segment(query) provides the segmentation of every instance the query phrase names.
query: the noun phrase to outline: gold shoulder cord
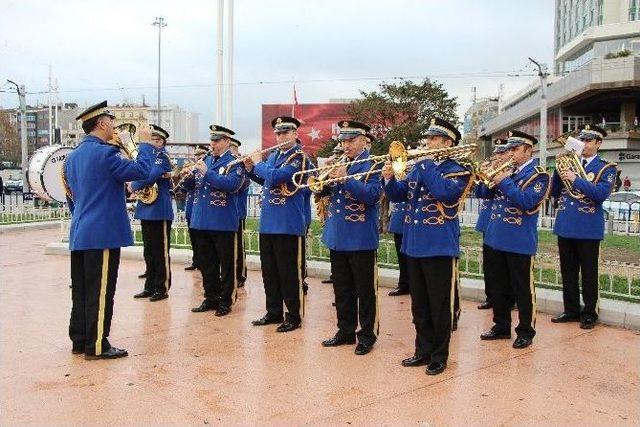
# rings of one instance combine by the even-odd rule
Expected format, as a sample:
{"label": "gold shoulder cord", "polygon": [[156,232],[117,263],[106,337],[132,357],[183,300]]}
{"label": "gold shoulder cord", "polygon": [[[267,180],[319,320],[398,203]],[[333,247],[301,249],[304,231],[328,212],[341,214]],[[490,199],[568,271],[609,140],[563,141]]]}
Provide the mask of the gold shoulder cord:
{"label": "gold shoulder cord", "polygon": [[595,178],[593,182],[594,184],[598,182],[599,182],[600,179],[602,175],[607,168],[612,167],[615,169],[617,169],[617,164],[612,162],[611,163],[607,163],[598,173]]}
{"label": "gold shoulder cord", "polygon": [[[436,201],[436,206],[441,215],[446,219],[449,220],[455,219],[458,216],[464,205],[462,202],[466,199],[474,183],[473,176],[470,176],[469,180],[466,185],[461,195],[456,203],[448,205],[440,201]],[[463,176],[470,175],[474,175],[469,171],[461,171],[461,172],[444,175],[446,177]],[[452,216],[445,213],[445,208],[449,209],[456,208],[457,206],[456,212]]]}
{"label": "gold shoulder cord", "polygon": [[[295,152],[288,157],[282,165],[286,165],[290,163],[294,160],[296,156],[301,155],[302,157],[301,171],[305,171],[307,166],[306,156],[304,152],[300,150]],[[293,190],[289,190],[287,183],[283,183],[279,185],[282,196],[288,197],[292,196],[297,193],[298,189],[297,187]]]}
{"label": "gold shoulder cord", "polygon": [[529,211],[524,211],[524,213],[528,215],[532,215],[538,212],[542,207],[550,192],[551,187],[550,178],[549,174],[545,171],[540,172],[541,167],[536,174],[532,175],[520,188],[523,190],[540,175],[544,174],[548,177],[547,186],[545,193],[538,204],[535,208]]}

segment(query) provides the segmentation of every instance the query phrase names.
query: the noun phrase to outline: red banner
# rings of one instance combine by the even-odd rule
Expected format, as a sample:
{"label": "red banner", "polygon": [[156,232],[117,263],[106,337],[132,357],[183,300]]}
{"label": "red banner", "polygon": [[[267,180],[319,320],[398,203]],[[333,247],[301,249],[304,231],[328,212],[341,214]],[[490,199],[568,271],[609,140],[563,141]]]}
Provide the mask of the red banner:
{"label": "red banner", "polygon": [[[326,141],[338,135],[339,131],[337,123],[348,118],[345,112],[345,103],[325,103],[323,104],[295,104],[295,114],[301,125],[298,131],[298,136],[302,143],[303,148],[306,153],[313,155],[323,146]],[[271,123],[272,119],[278,116],[291,116],[292,112],[292,104],[262,104],[262,148],[267,148],[275,145],[275,139]]]}

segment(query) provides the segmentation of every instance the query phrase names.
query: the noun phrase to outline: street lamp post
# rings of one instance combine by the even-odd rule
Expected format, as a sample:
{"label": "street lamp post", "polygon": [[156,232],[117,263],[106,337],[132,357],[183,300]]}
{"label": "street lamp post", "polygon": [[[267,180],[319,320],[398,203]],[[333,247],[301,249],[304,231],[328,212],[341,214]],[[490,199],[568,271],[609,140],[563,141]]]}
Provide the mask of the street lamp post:
{"label": "street lamp post", "polygon": [[28,156],[27,135],[26,101],[26,91],[24,85],[19,85],[13,81],[7,79],[7,82],[14,85],[19,96],[21,116],[21,163],[23,186],[23,192],[28,192],[30,189],[27,177]]}
{"label": "street lamp post", "polygon": [[156,17],[154,22],[151,24],[158,27],[158,75],[157,98],[157,124],[162,127],[161,120],[161,36],[162,28],[167,26],[166,20],[162,17]]}
{"label": "street lamp post", "polygon": [[528,59],[538,67],[538,76],[540,77],[541,91],[540,116],[540,131],[539,148],[540,166],[545,169],[547,164],[547,98],[546,94],[547,88],[547,78],[548,76],[546,64],[541,64],[529,57]]}

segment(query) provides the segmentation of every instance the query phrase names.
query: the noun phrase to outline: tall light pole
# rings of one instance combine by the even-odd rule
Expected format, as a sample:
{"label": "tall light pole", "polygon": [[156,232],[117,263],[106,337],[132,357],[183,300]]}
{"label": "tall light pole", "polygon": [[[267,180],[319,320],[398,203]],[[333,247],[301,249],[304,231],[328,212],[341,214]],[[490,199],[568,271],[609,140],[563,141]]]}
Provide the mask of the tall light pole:
{"label": "tall light pole", "polygon": [[21,164],[23,184],[23,191],[27,192],[30,190],[27,175],[28,158],[27,135],[26,101],[26,91],[24,85],[20,85],[10,80],[6,81],[14,85],[19,96],[21,116]]}
{"label": "tall light pole", "polygon": [[223,99],[223,34],[224,0],[217,0],[217,23],[216,58],[217,71],[216,80],[216,123],[221,124],[223,117],[222,113]]}
{"label": "tall light pole", "polygon": [[227,51],[226,76],[227,80],[226,89],[226,123],[227,127],[232,128],[233,126],[232,120],[233,118],[233,94],[234,90],[233,83],[233,72],[234,38],[234,0],[228,0],[227,44]]}
{"label": "tall light pole", "polygon": [[539,72],[538,75],[540,77],[541,91],[540,116],[540,129],[539,148],[540,166],[546,169],[547,161],[547,98],[546,94],[547,88],[547,78],[548,76],[546,64],[541,64],[529,57],[528,59],[537,66]]}
{"label": "tall light pole", "polygon": [[161,36],[162,28],[167,26],[166,20],[162,17],[156,17],[154,22],[151,24],[158,27],[158,75],[157,98],[157,124],[162,127],[161,120]]}

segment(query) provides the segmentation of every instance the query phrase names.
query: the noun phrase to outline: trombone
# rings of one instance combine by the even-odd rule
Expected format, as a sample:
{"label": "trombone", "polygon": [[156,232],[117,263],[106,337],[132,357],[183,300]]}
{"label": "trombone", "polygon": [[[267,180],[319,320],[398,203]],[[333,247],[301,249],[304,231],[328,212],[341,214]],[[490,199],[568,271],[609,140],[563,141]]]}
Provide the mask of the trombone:
{"label": "trombone", "polygon": [[[365,179],[372,174],[381,173],[383,169],[375,167],[390,160],[396,179],[401,180],[405,178],[409,167],[409,160],[416,161],[423,157],[429,156],[436,161],[447,159],[458,160],[468,165],[472,164],[469,158],[476,150],[476,144],[463,145],[443,148],[420,148],[408,150],[398,141],[391,141],[388,154],[373,156],[366,158],[297,172],[292,176],[293,184],[298,188],[308,188],[315,193],[321,192],[325,186],[334,184],[347,178],[352,178],[358,180],[364,177]],[[337,178],[328,178],[329,174],[338,166],[344,166],[349,167],[353,165],[370,161],[374,163],[369,171],[352,174]],[[318,178],[309,177],[307,184],[301,184],[303,174],[318,173]]]}
{"label": "trombone", "polygon": [[[228,163],[225,168],[222,174],[227,175],[231,168],[243,162],[251,157],[251,155],[246,155],[238,158]],[[286,141],[279,144],[260,150],[261,154],[277,149],[290,143],[290,141]]]}
{"label": "trombone", "polygon": [[513,169],[515,167],[515,163],[511,157],[504,160],[487,160],[479,164],[475,165],[475,184],[484,184],[487,188],[491,189],[495,187],[494,177],[505,171]]}

